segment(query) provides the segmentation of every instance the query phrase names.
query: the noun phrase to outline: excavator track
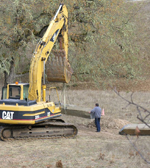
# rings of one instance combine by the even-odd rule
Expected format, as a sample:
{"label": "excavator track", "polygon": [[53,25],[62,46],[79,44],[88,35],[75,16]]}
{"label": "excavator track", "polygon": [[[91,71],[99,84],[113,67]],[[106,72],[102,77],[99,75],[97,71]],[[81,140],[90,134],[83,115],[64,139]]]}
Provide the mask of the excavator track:
{"label": "excavator track", "polygon": [[1,126],[0,131],[0,136],[1,140],[5,141],[18,140],[39,139],[44,139],[61,138],[63,137],[68,138],[74,138],[77,134],[78,130],[77,129],[74,125],[67,123],[62,123],[64,122],[58,123],[53,122],[49,122],[47,123],[42,123],[30,126],[25,125],[15,126],[8,126],[10,125]]}

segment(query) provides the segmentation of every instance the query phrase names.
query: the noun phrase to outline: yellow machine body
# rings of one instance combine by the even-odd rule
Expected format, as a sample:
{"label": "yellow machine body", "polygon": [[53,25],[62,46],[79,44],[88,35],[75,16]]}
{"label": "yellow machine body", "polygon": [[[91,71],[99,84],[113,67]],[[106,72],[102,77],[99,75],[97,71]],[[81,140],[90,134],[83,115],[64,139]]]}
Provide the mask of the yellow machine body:
{"label": "yellow machine body", "polygon": [[[57,55],[54,59],[59,61],[51,62],[49,66],[53,66],[55,63],[55,68],[50,70],[51,76],[49,80],[51,81],[68,83],[70,80],[72,72],[68,59],[68,14],[66,6],[61,4],[54,17],[51,21],[44,35],[40,40],[33,54],[30,67],[29,78],[29,83],[20,83],[8,84],[7,87],[3,88],[2,95],[2,100],[0,100],[0,124],[35,124],[44,121],[48,120],[51,118],[57,117],[61,115],[61,111],[60,106],[56,106],[54,102],[46,100],[46,96],[45,73],[45,65],[49,57],[51,58],[50,54],[55,42],[57,38],[60,38],[59,43],[60,41],[60,51],[63,51],[64,55]],[[58,69],[62,63],[64,66],[58,74]],[[59,73],[63,74],[63,78],[59,78]],[[63,57],[63,59],[59,59],[59,57]]]}
{"label": "yellow machine body", "polygon": [[59,106],[56,107],[54,102],[45,102],[43,101],[37,102],[34,100],[28,100],[28,92],[29,84],[27,83],[18,83],[16,84],[8,84],[6,89],[5,87],[3,90],[3,97],[8,97],[5,99],[0,100],[0,123],[3,124],[34,124],[42,122],[46,120],[48,120],[55,117],[61,116],[61,110]]}
{"label": "yellow machine body", "polygon": [[[9,105],[9,106],[4,104],[0,105],[0,109],[4,109],[1,112],[2,115],[0,119],[0,123],[7,124],[28,124],[30,125],[38,123],[43,121],[44,120],[48,120],[52,118],[60,116],[60,109],[57,107],[56,109],[55,106],[53,103],[45,103],[40,102],[40,103],[30,106],[17,106],[19,105],[13,106]],[[11,108],[11,112],[10,110]]]}

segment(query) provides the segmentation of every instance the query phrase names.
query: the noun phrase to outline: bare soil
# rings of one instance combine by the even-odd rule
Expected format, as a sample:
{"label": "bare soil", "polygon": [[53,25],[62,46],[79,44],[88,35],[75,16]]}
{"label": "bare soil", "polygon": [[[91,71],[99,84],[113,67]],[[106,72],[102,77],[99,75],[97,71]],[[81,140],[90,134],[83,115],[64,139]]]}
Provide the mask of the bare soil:
{"label": "bare soil", "polygon": [[[111,90],[99,91],[101,90],[71,90],[67,89],[66,93],[67,97],[67,104],[76,106],[77,107],[83,107],[87,112],[91,110],[96,102],[99,102],[100,106],[105,109],[105,115],[101,119],[101,132],[99,133],[95,132],[95,127],[92,119],[89,119],[72,116],[63,115],[62,117],[66,122],[73,123],[78,127],[78,134],[76,138],[72,139],[61,138],[59,139],[54,139],[22,140],[18,140],[10,142],[6,142],[0,141],[1,146],[0,161],[1,163],[0,168],[7,168],[5,167],[14,168],[55,168],[55,167],[72,168],[138,168],[142,167],[146,168],[150,167],[150,166],[142,157],[150,161],[150,145],[149,147],[150,137],[148,136],[141,136],[138,138],[135,136],[129,136],[129,141],[126,136],[119,135],[119,130],[125,125],[129,123],[141,123],[136,119],[137,113],[137,109],[133,106],[128,106],[126,109],[127,102],[123,100],[119,97]],[[150,108],[150,92],[139,91],[134,93],[133,100],[137,103],[147,108]],[[126,98],[130,99],[131,92],[120,91],[120,94]],[[140,152],[140,154],[134,149],[132,145],[135,145]]]}

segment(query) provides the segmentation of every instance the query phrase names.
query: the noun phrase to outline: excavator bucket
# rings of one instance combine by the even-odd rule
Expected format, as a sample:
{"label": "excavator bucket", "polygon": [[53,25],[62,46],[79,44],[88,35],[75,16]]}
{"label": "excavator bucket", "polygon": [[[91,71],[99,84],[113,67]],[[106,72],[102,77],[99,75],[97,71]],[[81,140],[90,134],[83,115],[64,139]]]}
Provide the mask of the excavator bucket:
{"label": "excavator bucket", "polygon": [[59,82],[68,83],[70,81],[73,71],[68,60],[69,59],[66,59],[65,55],[65,51],[63,50],[59,50],[57,51],[53,51],[54,56],[47,60],[46,66],[46,70],[47,80],[50,82]]}

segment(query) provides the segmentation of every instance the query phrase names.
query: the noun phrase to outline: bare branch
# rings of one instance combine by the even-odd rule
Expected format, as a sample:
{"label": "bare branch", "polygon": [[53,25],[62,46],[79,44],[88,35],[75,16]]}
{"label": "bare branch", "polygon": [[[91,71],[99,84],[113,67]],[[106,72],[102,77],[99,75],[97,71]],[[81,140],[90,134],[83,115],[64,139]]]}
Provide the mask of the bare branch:
{"label": "bare branch", "polygon": [[[121,95],[116,89],[117,88],[113,88],[110,86],[115,93],[121,98],[127,102],[127,104],[125,108],[126,108],[130,105],[133,105],[137,108],[138,114],[137,118],[145,124],[148,125],[147,121],[145,120],[148,119],[150,116],[150,111],[144,107],[138,104],[133,101],[133,97],[134,93],[132,92],[130,96],[130,100],[127,99],[122,96]],[[147,113],[146,115],[144,114]]]}
{"label": "bare branch", "polygon": [[[131,93],[130,98],[130,100],[128,100],[122,96],[120,94],[116,89],[115,87],[114,89],[110,86],[112,89],[117,95],[128,103],[126,107],[130,105],[132,105],[136,106],[138,112],[137,119],[138,119],[143,123],[150,128],[150,124],[148,124],[148,123],[150,119],[149,116],[150,118],[150,111],[140,105],[139,106],[136,102],[135,104],[133,100],[133,94],[135,93]],[[150,161],[149,161],[146,159],[145,158],[142,154],[138,149],[134,143],[132,142],[131,141],[128,135],[126,133],[126,138],[128,139],[130,143],[133,147],[139,154],[144,161],[149,164],[150,164]],[[138,136],[137,137],[138,139]]]}
{"label": "bare branch", "polygon": [[148,160],[146,159],[145,158],[137,148],[134,143],[131,142],[129,137],[128,136],[127,134],[126,137],[129,141],[130,143],[133,147],[139,154],[144,161],[149,164],[150,164],[150,161],[146,161]]}

